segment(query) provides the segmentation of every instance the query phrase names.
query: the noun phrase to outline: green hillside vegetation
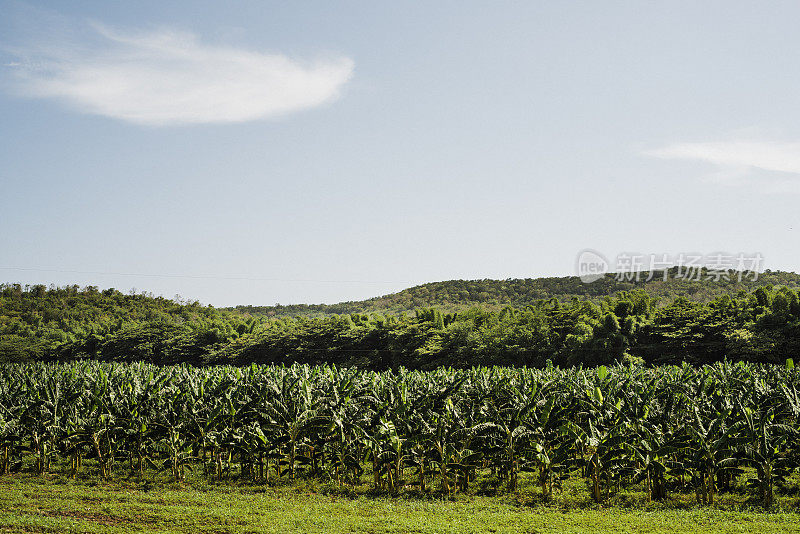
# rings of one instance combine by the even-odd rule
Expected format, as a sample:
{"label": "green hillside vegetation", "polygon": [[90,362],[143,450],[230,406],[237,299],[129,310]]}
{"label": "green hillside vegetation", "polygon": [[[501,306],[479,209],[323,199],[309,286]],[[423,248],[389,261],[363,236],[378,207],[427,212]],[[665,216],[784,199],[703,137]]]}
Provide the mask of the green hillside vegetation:
{"label": "green hillside vegetation", "polygon": [[325,362],[379,369],[403,367],[415,369],[432,369],[439,366],[512,365],[545,366],[548,360],[560,366],[602,364],[620,360],[641,358],[649,363],[674,363],[685,361],[698,364],[727,359],[768,362],[778,362],[800,354],[800,306],[797,292],[788,288],[762,287],[732,298],[726,295],[706,304],[679,298],[664,307],[642,290],[620,293],[597,302],[575,299],[566,304],[553,299],[518,309],[507,307],[499,311],[475,308],[455,313],[444,313],[434,308],[417,310],[413,315],[385,316],[377,314],[356,314],[318,318],[279,318],[269,320],[251,334],[241,337],[211,356],[216,363],[247,364],[257,362],[288,363],[299,361],[316,364]]}
{"label": "green hillside vegetation", "polygon": [[[326,363],[380,370],[392,368],[431,369],[440,366],[467,367],[478,365],[545,366],[548,361],[560,366],[603,364],[621,360],[643,360],[650,364],[687,362],[701,364],[726,359],[777,363],[800,355],[800,306],[797,290],[787,286],[762,285],[752,290],[718,296],[707,302],[680,297],[670,300],[653,296],[646,288],[621,291],[606,297],[538,300],[524,306],[474,307],[454,312],[431,307],[400,314],[358,313],[312,317],[272,317],[172,301],[160,297],[73,286],[62,288],[0,286],[0,361],[95,359],[110,361],[143,361],[160,364],[187,362],[196,365],[270,363]],[[793,273],[774,273],[771,279],[797,280]]]}
{"label": "green hillside vegetation", "polygon": [[178,360],[194,360],[242,333],[252,331],[258,320],[242,314],[202,306],[196,301],[182,303],[149,294],[124,294],[114,289],[100,290],[92,286],[81,288],[77,285],[47,288],[43,285],[25,286],[18,284],[0,285],[0,361],[34,360],[51,358],[70,347],[80,346],[87,354],[113,359],[119,358],[152,360],[155,354]]}
{"label": "green hillside vegetation", "polygon": [[639,280],[617,280],[616,275],[608,274],[593,283],[583,283],[577,276],[497,280],[455,280],[429,283],[406,289],[396,293],[361,301],[352,301],[335,304],[303,304],[264,306],[239,305],[235,310],[255,315],[273,316],[318,316],[339,314],[368,313],[394,314],[413,311],[420,308],[436,307],[444,312],[452,312],[477,307],[499,310],[506,306],[522,307],[553,298],[566,303],[575,297],[582,299],[598,299],[625,291],[640,289],[664,302],[669,302],[681,296],[699,302],[709,302],[722,295],[734,296],[743,291],[751,291],[760,286],[784,286],[800,289],[800,275],[791,272],[767,271],[758,275],[755,280],[748,276],[735,274],[726,279],[712,280],[713,276],[704,269],[700,274],[700,281],[694,276],[681,278],[677,268],[672,268],[664,281],[663,271],[651,274],[647,272],[640,273]]}

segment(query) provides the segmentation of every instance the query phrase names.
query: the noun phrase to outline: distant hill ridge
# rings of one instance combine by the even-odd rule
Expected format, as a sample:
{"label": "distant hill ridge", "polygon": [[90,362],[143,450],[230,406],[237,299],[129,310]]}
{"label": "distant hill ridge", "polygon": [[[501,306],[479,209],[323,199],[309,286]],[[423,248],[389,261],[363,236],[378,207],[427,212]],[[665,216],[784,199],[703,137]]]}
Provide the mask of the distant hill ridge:
{"label": "distant hill ridge", "polygon": [[455,280],[426,283],[391,294],[360,301],[351,301],[334,304],[300,304],[265,306],[241,305],[229,309],[253,315],[274,316],[319,316],[358,313],[395,313],[410,312],[420,308],[436,307],[443,311],[452,312],[474,307],[497,309],[507,306],[519,307],[554,298],[560,301],[568,301],[575,297],[582,299],[598,299],[632,289],[642,289],[652,296],[662,299],[665,303],[681,297],[701,303],[709,302],[722,295],[735,295],[742,291],[747,292],[762,286],[785,286],[795,289],[800,288],[800,273],[766,270],[754,278],[750,275],[740,277],[736,272],[726,279],[716,280],[714,275],[704,270],[700,274],[700,280],[679,278],[678,268],[671,268],[665,281],[662,272],[655,273],[651,280],[648,272],[640,272],[637,280],[618,280],[616,274],[609,274],[591,283],[584,283],[576,276],[496,280],[492,279],[472,280]]}

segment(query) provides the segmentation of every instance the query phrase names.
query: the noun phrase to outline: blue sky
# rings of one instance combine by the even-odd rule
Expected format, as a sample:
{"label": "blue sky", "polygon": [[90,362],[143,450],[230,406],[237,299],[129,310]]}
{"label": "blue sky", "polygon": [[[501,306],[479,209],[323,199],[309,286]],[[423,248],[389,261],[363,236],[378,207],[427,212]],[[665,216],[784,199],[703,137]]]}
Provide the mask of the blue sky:
{"label": "blue sky", "polygon": [[0,279],[13,282],[94,285],[195,299],[216,305],[332,302],[369,297],[436,280],[571,275],[580,249],[593,248],[611,257],[619,253],[760,252],[767,268],[799,271],[800,189],[800,5],[795,2],[416,2],[34,2],[0,1]]}

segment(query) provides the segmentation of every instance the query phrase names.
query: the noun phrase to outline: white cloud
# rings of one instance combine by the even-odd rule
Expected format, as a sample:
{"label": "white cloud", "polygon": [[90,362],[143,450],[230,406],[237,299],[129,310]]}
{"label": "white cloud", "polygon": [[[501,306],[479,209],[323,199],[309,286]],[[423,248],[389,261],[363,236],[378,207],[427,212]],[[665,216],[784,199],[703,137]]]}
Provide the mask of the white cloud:
{"label": "white cloud", "polygon": [[783,142],[779,143],[755,141],[731,141],[729,142],[706,142],[673,144],[656,150],[648,151],[647,154],[661,158],[705,161],[719,166],[738,167],[752,167],[765,170],[800,174],[800,142]]}
{"label": "white cloud", "polygon": [[647,155],[665,159],[690,160],[708,163],[716,167],[715,171],[705,176],[707,181],[734,186],[752,185],[757,182],[764,192],[787,193],[800,192],[800,142],[738,141],[721,141],[716,142],[679,143],[644,152]]}
{"label": "white cloud", "polygon": [[164,30],[139,34],[121,34],[95,24],[99,46],[87,47],[70,44],[44,49],[38,47],[23,53],[24,60],[13,68],[21,94],[32,97],[57,99],[83,112],[149,125],[243,122],[274,117],[324,104],[336,98],[344,84],[351,78],[354,65],[351,59],[344,57],[329,58],[310,62],[300,61],[278,54],[251,51],[239,48],[203,44],[193,34]]}

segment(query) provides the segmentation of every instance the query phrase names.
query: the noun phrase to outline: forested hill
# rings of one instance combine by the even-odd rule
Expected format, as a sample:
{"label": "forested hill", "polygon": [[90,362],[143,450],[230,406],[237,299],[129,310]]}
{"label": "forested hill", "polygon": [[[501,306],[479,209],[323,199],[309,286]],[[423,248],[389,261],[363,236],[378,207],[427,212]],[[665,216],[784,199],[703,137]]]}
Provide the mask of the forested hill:
{"label": "forested hill", "polygon": [[[112,289],[0,285],[0,361],[93,359],[174,364],[321,363],[377,369],[399,368],[467,367],[477,365],[545,365],[548,360],[558,365],[592,365],[625,359],[653,363],[706,363],[728,358],[773,363],[800,356],[800,299],[797,274],[765,273],[754,282],[649,282],[629,290],[607,277],[577,293],[578,286],[567,278],[541,282],[544,293],[513,291],[526,281],[494,282],[494,286],[478,282],[476,289],[494,287],[495,300],[479,295],[481,306],[447,311],[471,302],[466,295],[454,302],[434,291],[427,302],[444,302],[442,307],[420,307],[411,313],[344,313],[319,317],[251,315],[240,310],[222,310],[192,302],[178,302],[145,294],[124,294]],[[523,306],[524,299],[538,294],[543,297]],[[470,281],[454,285],[469,293]],[[503,307],[500,294],[510,305]],[[683,290],[695,300],[680,295]]]}
{"label": "forested hill", "polygon": [[592,283],[583,283],[577,276],[496,280],[456,280],[428,283],[403,290],[399,292],[362,301],[352,301],[335,304],[298,304],[269,306],[239,305],[235,310],[253,315],[271,316],[321,316],[339,314],[366,313],[394,314],[402,312],[412,312],[416,309],[434,307],[446,312],[453,312],[474,307],[499,310],[506,306],[521,307],[534,304],[539,300],[557,299],[564,303],[574,298],[595,300],[633,289],[641,289],[665,304],[681,296],[703,304],[723,295],[735,296],[743,291],[748,292],[760,286],[783,286],[800,289],[800,275],[792,272],[770,271],[759,273],[754,281],[749,275],[741,278],[736,274],[726,279],[715,280],[713,276],[703,270],[700,280],[679,279],[677,269],[671,269],[665,281],[661,272],[648,281],[648,273],[641,273],[638,281],[618,281],[612,273]]}
{"label": "forested hill", "polygon": [[100,290],[95,286],[80,287],[76,285],[48,288],[43,285],[23,286],[19,284],[0,284],[0,362],[48,358],[60,353],[77,349],[90,355],[105,353],[109,359],[123,358],[129,360],[142,359],[151,360],[154,353],[172,354],[173,359],[195,359],[215,347],[253,329],[258,320],[243,314],[200,305],[197,301],[179,302],[145,293],[123,293],[114,289]]}

